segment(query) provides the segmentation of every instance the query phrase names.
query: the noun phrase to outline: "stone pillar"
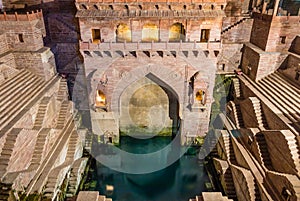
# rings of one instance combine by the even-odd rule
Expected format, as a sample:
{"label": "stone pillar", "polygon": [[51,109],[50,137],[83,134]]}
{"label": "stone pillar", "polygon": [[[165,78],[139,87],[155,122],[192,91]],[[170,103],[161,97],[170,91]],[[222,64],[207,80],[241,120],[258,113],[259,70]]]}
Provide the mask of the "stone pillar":
{"label": "stone pillar", "polygon": [[273,12],[273,16],[276,16],[278,11],[279,3],[280,0],[275,0],[275,3]]}
{"label": "stone pillar", "polygon": [[267,4],[269,3],[265,2],[263,3],[262,14],[266,14],[266,12]]}
{"label": "stone pillar", "polygon": [[261,5],[261,0],[256,0],[256,7],[257,7]]}

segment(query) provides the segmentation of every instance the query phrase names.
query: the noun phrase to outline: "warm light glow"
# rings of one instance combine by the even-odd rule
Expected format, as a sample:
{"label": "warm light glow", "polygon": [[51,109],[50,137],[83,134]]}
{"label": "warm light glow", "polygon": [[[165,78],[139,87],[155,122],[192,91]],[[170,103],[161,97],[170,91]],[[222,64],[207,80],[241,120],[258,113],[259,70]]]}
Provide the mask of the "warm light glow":
{"label": "warm light glow", "polygon": [[105,96],[103,92],[99,90],[98,89],[96,95],[96,99],[95,103],[96,107],[103,107],[105,106],[105,102],[106,100]]}
{"label": "warm light glow", "polygon": [[204,91],[200,90],[198,92],[197,90],[196,97],[197,102],[198,101],[202,101],[203,99],[203,92]]}

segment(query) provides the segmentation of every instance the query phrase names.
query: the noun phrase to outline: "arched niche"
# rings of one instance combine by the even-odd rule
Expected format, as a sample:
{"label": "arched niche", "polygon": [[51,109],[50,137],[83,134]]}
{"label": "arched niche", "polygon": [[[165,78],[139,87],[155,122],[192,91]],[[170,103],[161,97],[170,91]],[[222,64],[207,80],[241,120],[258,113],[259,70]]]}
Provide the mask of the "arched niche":
{"label": "arched niche", "polygon": [[131,30],[129,26],[126,24],[122,23],[118,25],[116,31],[116,41],[118,42],[122,42],[126,41],[127,42],[131,42],[132,39],[131,34]]}
{"label": "arched niche", "polygon": [[149,23],[150,24],[146,24],[143,26],[142,33],[142,41],[145,42],[150,42],[154,41],[155,42],[159,41],[159,30],[157,26],[157,25]]}
{"label": "arched niche", "polygon": [[185,37],[186,33],[184,26],[182,23],[175,23],[170,27],[169,32],[169,41],[172,42],[176,42],[181,41],[179,40],[185,41]]}

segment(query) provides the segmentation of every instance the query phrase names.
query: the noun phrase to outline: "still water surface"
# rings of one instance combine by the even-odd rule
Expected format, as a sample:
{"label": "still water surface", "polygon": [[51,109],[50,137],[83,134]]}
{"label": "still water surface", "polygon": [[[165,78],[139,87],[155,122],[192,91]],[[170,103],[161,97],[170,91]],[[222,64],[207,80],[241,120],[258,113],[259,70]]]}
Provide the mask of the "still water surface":
{"label": "still water surface", "polygon": [[[195,198],[196,195],[200,195],[202,191],[207,191],[205,188],[205,183],[210,181],[204,167],[203,162],[198,161],[196,155],[183,155],[177,162],[162,170],[147,174],[141,174],[141,175],[121,173],[113,170],[97,162],[95,165],[93,178],[95,185],[92,189],[86,189],[89,190],[98,190],[101,194],[111,198],[115,201],[187,201],[191,198]],[[158,151],[169,144],[172,140],[171,137],[156,137],[148,139],[138,139],[130,137],[121,137],[119,147],[123,150],[128,152],[140,154]],[[106,186],[113,186],[113,191],[107,191]]]}

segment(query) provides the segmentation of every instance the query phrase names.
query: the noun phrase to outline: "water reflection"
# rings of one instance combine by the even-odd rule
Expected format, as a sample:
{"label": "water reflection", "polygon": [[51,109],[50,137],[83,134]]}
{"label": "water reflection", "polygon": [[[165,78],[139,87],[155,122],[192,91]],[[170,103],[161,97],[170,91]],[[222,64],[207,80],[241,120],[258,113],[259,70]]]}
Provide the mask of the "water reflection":
{"label": "water reflection", "polygon": [[[91,190],[98,190],[100,193],[112,198],[115,201],[164,201],[168,200],[177,201],[188,201],[189,199],[201,194],[201,192],[206,191],[205,187],[205,183],[210,181],[204,168],[203,163],[198,161],[196,155],[185,155],[170,166],[162,170],[147,174],[128,174],[117,172],[99,163],[96,163],[95,172],[96,189],[88,189]],[[172,139],[168,137],[156,137],[145,140],[139,140],[129,137],[121,137],[120,149],[133,153],[149,153],[157,151],[169,144]],[[167,156],[163,157],[157,160],[158,161],[165,159],[167,161]],[[139,163],[139,161],[135,161],[135,163]],[[112,186],[114,190],[110,190]]]}

